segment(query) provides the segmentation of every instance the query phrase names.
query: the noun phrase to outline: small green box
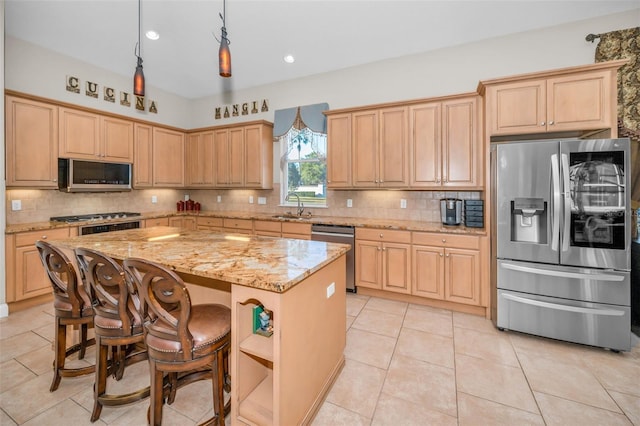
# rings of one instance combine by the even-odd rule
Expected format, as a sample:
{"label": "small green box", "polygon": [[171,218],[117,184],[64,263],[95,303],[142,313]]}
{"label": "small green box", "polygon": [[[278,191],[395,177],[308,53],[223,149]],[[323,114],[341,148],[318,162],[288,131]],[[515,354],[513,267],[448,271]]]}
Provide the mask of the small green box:
{"label": "small green box", "polygon": [[258,332],[261,328],[260,313],[262,313],[264,309],[261,305],[258,305],[253,308],[253,332],[254,334]]}

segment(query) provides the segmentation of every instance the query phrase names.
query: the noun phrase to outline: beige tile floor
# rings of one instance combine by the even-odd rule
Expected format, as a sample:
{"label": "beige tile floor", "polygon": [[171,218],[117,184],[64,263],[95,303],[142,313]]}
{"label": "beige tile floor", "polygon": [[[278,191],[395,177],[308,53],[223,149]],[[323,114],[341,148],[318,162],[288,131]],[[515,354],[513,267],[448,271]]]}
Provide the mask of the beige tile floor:
{"label": "beige tile floor", "polygon": [[[617,354],[600,349],[549,340],[512,332],[499,332],[484,318],[410,304],[349,294],[347,298],[347,339],[345,366],[314,421],[313,425],[521,425],[536,424],[559,425],[640,425],[640,343],[630,352]],[[88,425],[92,402],[92,377],[64,379],[56,392],[50,394],[53,326],[52,310],[47,304],[0,319],[0,425]],[[211,416],[211,386],[205,382],[198,382],[180,390],[174,405],[164,407],[164,425],[191,425]],[[114,408],[105,407],[97,424],[120,425],[143,425],[146,421],[146,400],[129,406]],[[128,369],[122,382],[110,384],[110,390],[118,392],[143,386],[148,380],[146,363],[140,363]]]}

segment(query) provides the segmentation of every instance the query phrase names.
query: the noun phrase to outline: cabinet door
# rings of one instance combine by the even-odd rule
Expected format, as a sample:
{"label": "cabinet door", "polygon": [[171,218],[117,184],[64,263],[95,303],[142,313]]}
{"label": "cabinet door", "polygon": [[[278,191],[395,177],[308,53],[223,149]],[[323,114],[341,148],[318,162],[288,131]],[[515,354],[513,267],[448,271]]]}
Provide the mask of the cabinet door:
{"label": "cabinet door", "polygon": [[430,188],[440,188],[441,170],[441,112],[440,103],[429,103],[410,107],[409,111],[410,175],[410,187]]}
{"label": "cabinet door", "polygon": [[163,226],[169,226],[169,218],[165,217],[163,218],[147,219],[143,222],[145,222],[144,227]]}
{"label": "cabinet door", "polygon": [[18,301],[45,294],[52,292],[51,284],[44,269],[37,250],[35,246],[17,247],[15,256],[16,264],[15,300]]}
{"label": "cabinet door", "polygon": [[352,178],[354,187],[369,187],[374,188],[378,187],[379,178],[378,175],[378,111],[365,111],[352,114]]}
{"label": "cabinet door", "polygon": [[445,298],[450,301],[467,304],[476,305],[480,305],[480,295],[479,252],[475,250],[455,249],[445,249]]}
{"label": "cabinet door", "polygon": [[410,278],[411,270],[411,254],[410,245],[406,244],[384,243],[382,247],[383,254],[382,258],[383,262],[382,268],[383,272],[382,286],[384,290],[407,294],[411,293],[411,282]]}
{"label": "cabinet door", "polygon": [[356,263],[355,267],[356,273],[356,286],[378,289],[382,289],[381,278],[382,273],[381,262],[381,247],[380,243],[364,240],[356,241],[355,247],[356,249]]}
{"label": "cabinet door", "polygon": [[168,225],[173,227],[177,227],[188,230],[196,230],[196,219],[191,217],[172,217],[168,219]]}
{"label": "cabinet door", "polygon": [[132,172],[133,174],[133,184],[135,188],[143,188],[152,187],[153,183],[153,143],[152,127],[145,125],[136,123],[134,126],[134,163]]}
{"label": "cabinet door", "polygon": [[412,248],[412,294],[435,299],[444,299],[444,269],[443,254],[444,250],[442,248],[425,246],[414,246]]}
{"label": "cabinet door", "polygon": [[184,134],[180,132],[154,127],[153,130],[153,185],[157,187],[184,187],[184,182],[185,149],[184,144]]}
{"label": "cabinet door", "polygon": [[101,159],[100,144],[100,117],[96,114],[60,107],[59,112],[59,157],[66,158],[84,159],[96,161]]}
{"label": "cabinet door", "polygon": [[615,109],[615,74],[610,71],[602,71],[555,78],[547,80],[547,131],[588,130],[615,127],[615,111],[611,111]]}
{"label": "cabinet door", "polygon": [[214,187],[214,139],[213,132],[204,132],[189,135],[186,146],[187,157],[186,180],[188,186],[193,187]]}
{"label": "cabinet door", "polygon": [[480,148],[480,121],[478,113],[477,97],[446,102],[442,102],[442,185],[448,187],[473,187],[479,184],[478,172],[480,165],[481,152]]}
{"label": "cabinet door", "polygon": [[351,114],[347,113],[328,117],[327,122],[327,188],[347,188],[351,186]]}
{"label": "cabinet door", "polygon": [[488,87],[486,92],[488,124],[491,135],[503,135],[533,133],[538,133],[546,131],[546,81],[542,80],[536,80],[503,84]]}
{"label": "cabinet door", "polygon": [[400,188],[407,187],[409,182],[408,175],[409,164],[408,159],[408,108],[404,107],[380,109],[379,113],[379,168],[378,177],[380,186],[390,188]]}
{"label": "cabinet door", "polygon": [[[245,139],[245,135],[244,128],[234,128],[229,130],[229,185],[235,187],[242,187],[244,184],[244,161],[245,151],[244,147]],[[250,154],[254,155],[255,153]]]}
{"label": "cabinet door", "polygon": [[58,107],[44,103],[6,96],[6,107],[6,187],[57,188],[58,167],[57,163],[58,153]]}
{"label": "cabinet door", "polygon": [[264,125],[251,125],[245,127],[244,137],[245,141],[244,148],[244,186],[251,188],[271,189],[273,181],[273,143],[272,128]]}
{"label": "cabinet door", "polygon": [[124,120],[108,117],[101,117],[101,155],[104,160],[118,162],[129,163],[133,163],[133,156],[134,124],[132,121]]}
{"label": "cabinet door", "polygon": [[230,157],[229,148],[229,129],[220,129],[215,131],[214,132],[214,149],[215,171],[215,185],[221,187],[225,187],[229,185],[229,155]]}

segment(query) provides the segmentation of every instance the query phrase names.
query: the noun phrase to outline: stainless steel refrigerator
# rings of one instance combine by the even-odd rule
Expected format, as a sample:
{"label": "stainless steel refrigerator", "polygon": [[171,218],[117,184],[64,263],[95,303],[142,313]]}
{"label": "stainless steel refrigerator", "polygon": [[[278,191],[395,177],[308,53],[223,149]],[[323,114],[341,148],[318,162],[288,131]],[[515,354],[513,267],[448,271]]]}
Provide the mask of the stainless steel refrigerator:
{"label": "stainless steel refrigerator", "polygon": [[629,350],[631,340],[630,307],[631,231],[630,184],[630,144],[628,139],[531,141],[491,144],[494,210],[492,220],[492,249],[495,259],[492,269],[497,327],[568,341],[619,350]]}

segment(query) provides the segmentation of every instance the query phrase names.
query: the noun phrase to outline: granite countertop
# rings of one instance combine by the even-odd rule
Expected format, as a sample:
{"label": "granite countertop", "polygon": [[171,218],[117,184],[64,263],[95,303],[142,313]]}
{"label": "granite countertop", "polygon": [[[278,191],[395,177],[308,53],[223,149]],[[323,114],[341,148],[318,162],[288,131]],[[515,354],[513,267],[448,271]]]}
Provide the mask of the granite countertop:
{"label": "granite countertop", "polygon": [[116,259],[123,259],[129,257],[138,257],[165,265],[174,271],[275,292],[284,292],[347,252],[351,246],[345,244],[221,233],[212,231],[187,231],[180,228],[162,226],[87,235],[49,242],[58,247],[72,250],[78,247],[93,249]]}
{"label": "granite countertop", "polygon": [[[173,216],[230,218],[237,219],[262,220],[286,222],[320,224],[346,225],[350,226],[372,228],[444,233],[486,236],[486,228],[471,228],[463,225],[453,226],[447,226],[439,222],[414,221],[410,220],[376,219],[371,219],[355,217],[341,217],[316,215],[299,218],[292,218],[276,217],[279,213],[234,212],[226,211],[178,212],[165,212],[143,213],[141,217],[129,218],[124,221],[151,219]],[[9,234],[21,232],[51,229],[73,226],[80,226],[88,224],[87,222],[79,223],[48,222],[41,222],[7,225],[5,233]],[[91,221],[90,224],[113,223],[115,220],[105,220],[103,221]]]}

